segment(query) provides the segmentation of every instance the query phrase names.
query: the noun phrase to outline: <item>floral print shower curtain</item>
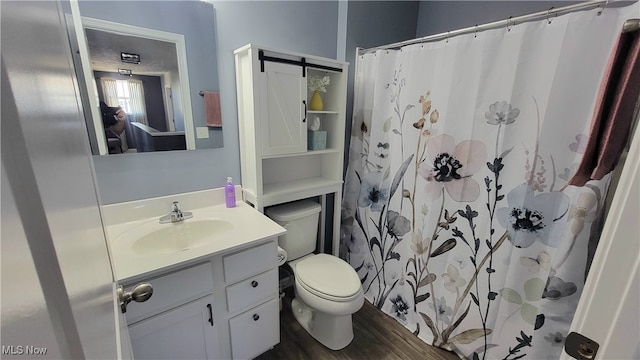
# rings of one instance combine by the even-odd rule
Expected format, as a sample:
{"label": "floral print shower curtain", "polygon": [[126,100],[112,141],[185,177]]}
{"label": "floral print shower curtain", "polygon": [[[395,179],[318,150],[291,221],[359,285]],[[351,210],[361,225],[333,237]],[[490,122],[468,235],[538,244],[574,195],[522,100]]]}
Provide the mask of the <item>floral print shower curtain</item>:
{"label": "floral print shower curtain", "polygon": [[343,200],[341,254],[357,271],[368,301],[403,324],[426,343],[453,350],[462,357],[473,359],[558,359],[584,283],[590,238],[596,238],[609,180],[592,181],[580,188],[567,184],[581,158],[602,73],[622,23],[635,9],[628,8],[608,9],[598,16],[596,10],[580,12],[540,21],[391,50],[383,50],[359,56],[355,76],[354,118]]}

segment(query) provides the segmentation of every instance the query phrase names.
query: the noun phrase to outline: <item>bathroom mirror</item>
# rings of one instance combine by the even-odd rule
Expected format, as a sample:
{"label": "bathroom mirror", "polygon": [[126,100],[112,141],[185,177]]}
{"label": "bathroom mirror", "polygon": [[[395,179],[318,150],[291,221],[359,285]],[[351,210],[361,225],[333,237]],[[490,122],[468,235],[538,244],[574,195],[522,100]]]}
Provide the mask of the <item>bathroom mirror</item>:
{"label": "bathroom mirror", "polygon": [[[80,1],[70,3],[77,50],[74,56],[91,147],[93,155],[128,154],[141,152],[202,149],[222,147],[222,123],[220,113],[214,14],[213,5],[199,1],[163,1],[151,3],[147,1]],[[120,107],[126,114],[124,121],[114,128],[103,125],[103,118],[113,118],[112,112],[99,109],[101,103],[110,107]],[[205,92],[207,97],[209,112],[205,108]]]}

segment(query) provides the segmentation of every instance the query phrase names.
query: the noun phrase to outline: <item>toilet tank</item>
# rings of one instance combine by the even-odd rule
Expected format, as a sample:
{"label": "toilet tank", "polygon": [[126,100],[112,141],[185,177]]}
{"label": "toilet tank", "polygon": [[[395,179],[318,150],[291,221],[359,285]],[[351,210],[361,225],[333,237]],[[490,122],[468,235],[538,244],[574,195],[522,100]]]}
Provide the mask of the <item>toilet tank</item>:
{"label": "toilet tank", "polygon": [[317,233],[319,217],[321,206],[317,203],[310,200],[302,200],[266,208],[266,215],[286,229],[287,233],[278,238],[278,245],[286,251],[288,260],[293,260],[314,252],[316,248]]}

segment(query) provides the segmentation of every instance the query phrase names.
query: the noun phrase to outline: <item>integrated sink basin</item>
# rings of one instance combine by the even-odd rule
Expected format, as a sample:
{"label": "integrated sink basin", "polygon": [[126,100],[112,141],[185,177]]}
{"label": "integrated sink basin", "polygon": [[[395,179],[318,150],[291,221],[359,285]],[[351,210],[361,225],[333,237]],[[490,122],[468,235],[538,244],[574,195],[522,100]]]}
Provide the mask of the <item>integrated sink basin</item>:
{"label": "integrated sink basin", "polygon": [[123,233],[115,239],[116,241],[127,240],[131,245],[132,250],[138,254],[158,254],[163,253],[167,254],[189,250],[206,244],[216,240],[219,236],[229,234],[234,228],[230,222],[213,217],[194,214],[194,217],[189,219],[178,222],[161,224],[157,220],[144,223],[128,230]]}

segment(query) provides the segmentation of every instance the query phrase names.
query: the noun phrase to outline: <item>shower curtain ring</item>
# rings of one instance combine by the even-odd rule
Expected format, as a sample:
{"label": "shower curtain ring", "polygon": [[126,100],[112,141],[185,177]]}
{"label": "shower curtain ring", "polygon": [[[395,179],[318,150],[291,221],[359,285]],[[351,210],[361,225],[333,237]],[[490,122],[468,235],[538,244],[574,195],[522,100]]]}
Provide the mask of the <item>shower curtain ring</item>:
{"label": "shower curtain ring", "polygon": [[552,7],[550,7],[547,11],[546,19],[548,24],[551,24],[550,13],[552,9],[554,9],[553,5]]}
{"label": "shower curtain ring", "polygon": [[598,5],[599,11],[598,9],[597,15],[600,16],[603,12],[605,7],[607,7],[609,0],[606,0],[604,4],[604,5],[600,4]]}
{"label": "shower curtain ring", "polygon": [[474,38],[477,38],[477,30],[478,26],[476,23],[474,30],[475,28],[474,33]]}
{"label": "shower curtain ring", "polygon": [[506,28],[509,33],[511,30],[511,28],[512,16],[510,16],[507,20],[506,24]]}
{"label": "shower curtain ring", "polygon": [[448,31],[447,31],[446,38],[446,42],[447,44],[449,40],[449,36],[450,32]]}

